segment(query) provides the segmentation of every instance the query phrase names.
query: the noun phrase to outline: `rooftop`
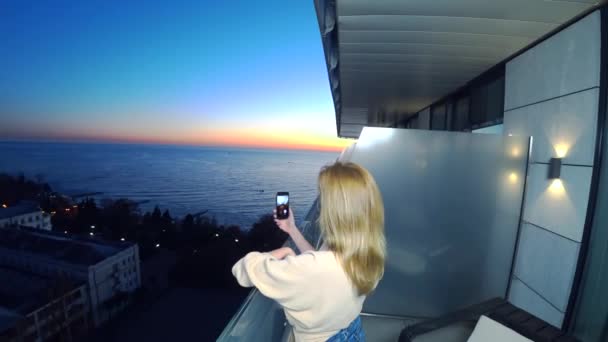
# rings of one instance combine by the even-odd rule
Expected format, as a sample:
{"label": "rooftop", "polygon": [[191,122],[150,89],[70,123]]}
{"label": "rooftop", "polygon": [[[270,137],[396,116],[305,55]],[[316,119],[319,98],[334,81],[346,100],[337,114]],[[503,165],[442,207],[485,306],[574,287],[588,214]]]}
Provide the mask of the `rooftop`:
{"label": "rooftop", "polygon": [[0,295],[0,332],[12,327],[16,321],[42,306],[51,301],[60,295],[72,290],[77,286],[73,281],[54,279],[11,267],[0,266]]}
{"label": "rooftop", "polygon": [[71,264],[88,266],[96,264],[109,257],[119,252],[132,246],[132,243],[117,243],[81,238],[72,236],[68,237],[62,234],[21,227],[17,229],[0,229],[0,247],[7,249],[30,254],[34,254],[59,261]]}
{"label": "rooftop", "polygon": [[52,300],[49,296],[53,296],[51,291],[55,288],[57,289],[56,293],[65,293],[75,288],[76,286],[73,281],[59,278],[55,279],[49,277],[36,274],[12,267],[0,266],[0,278],[4,280],[0,284],[0,308],[15,312],[17,314],[25,315],[40,306]]}
{"label": "rooftop", "polygon": [[34,202],[24,201],[17,204],[6,208],[0,207],[0,219],[4,219],[22,215],[31,213],[36,212],[40,212],[41,210],[38,204]]}
{"label": "rooftop", "polygon": [[21,318],[21,316],[0,306],[0,333],[1,333],[10,328]]}

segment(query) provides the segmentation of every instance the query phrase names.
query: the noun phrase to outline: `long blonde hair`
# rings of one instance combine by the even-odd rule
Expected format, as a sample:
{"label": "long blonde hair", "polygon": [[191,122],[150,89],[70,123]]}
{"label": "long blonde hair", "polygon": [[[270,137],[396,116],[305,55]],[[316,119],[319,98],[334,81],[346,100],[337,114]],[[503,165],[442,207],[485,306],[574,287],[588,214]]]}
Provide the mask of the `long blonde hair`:
{"label": "long blonde hair", "polygon": [[386,255],[386,244],[384,234],[384,207],[380,192],[375,181],[369,172],[358,164],[337,162],[323,168],[319,175],[320,201],[320,214],[319,221],[322,234],[327,247],[336,254],[347,275],[357,290],[359,295],[369,294],[375,287],[383,275]]}

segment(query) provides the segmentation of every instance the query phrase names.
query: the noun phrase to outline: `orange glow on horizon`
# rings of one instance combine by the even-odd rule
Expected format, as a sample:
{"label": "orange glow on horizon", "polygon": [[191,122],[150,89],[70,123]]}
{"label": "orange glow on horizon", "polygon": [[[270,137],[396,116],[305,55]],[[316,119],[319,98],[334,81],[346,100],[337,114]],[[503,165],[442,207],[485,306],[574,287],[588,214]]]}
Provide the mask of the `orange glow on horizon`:
{"label": "orange glow on horizon", "polygon": [[212,131],[194,132],[180,132],[181,134],[172,134],[171,137],[150,135],[144,136],[109,134],[80,135],[76,134],[56,134],[52,136],[39,136],[43,139],[74,140],[91,142],[158,144],[226,147],[274,149],[308,150],[334,152],[340,152],[356,140],[325,136],[308,132],[302,132],[298,131],[249,129],[236,128],[234,129],[217,129]]}

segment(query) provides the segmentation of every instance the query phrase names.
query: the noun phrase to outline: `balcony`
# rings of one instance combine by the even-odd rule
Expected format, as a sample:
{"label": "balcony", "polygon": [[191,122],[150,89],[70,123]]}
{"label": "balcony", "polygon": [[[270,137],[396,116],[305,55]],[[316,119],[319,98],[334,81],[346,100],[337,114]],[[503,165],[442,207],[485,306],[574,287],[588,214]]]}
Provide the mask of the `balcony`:
{"label": "balcony", "polygon": [[[366,299],[361,317],[369,341],[396,341],[403,328],[432,317],[436,317],[494,297],[506,298],[512,277],[513,262],[524,193],[524,183],[528,158],[527,153],[511,153],[515,150],[526,151],[529,147],[529,138],[381,128],[365,128],[356,145],[341,155],[341,161],[353,161],[366,167],[375,177],[385,202],[385,228],[388,252],[385,274],[377,289]],[[273,301],[253,290],[221,335],[218,341],[288,341],[291,331],[281,308]],[[307,215],[301,229],[308,240],[320,245],[321,241],[317,224],[318,206],[316,202]]]}

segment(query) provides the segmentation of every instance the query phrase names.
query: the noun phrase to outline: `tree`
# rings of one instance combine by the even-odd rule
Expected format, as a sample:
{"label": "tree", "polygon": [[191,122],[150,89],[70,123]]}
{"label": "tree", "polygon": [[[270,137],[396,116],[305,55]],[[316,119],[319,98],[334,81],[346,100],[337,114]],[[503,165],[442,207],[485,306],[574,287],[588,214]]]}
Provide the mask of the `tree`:
{"label": "tree", "polygon": [[0,174],[0,198],[0,202],[9,206],[13,205],[21,201],[33,201],[41,203],[45,198],[45,197],[50,191],[50,187],[48,184],[41,182],[36,182],[26,179],[24,174],[22,172],[17,176],[13,176],[6,174]]}
{"label": "tree", "polygon": [[90,198],[86,198],[85,200],[81,201],[78,207],[78,213],[76,217],[74,227],[72,228],[72,232],[79,233],[87,233],[93,231],[91,227],[95,227],[95,229],[99,229],[100,217],[100,213],[95,200]]}
{"label": "tree", "polygon": [[137,230],[137,227],[139,223],[139,211],[137,203],[134,202],[127,199],[120,199],[116,200],[103,200],[101,214],[105,235],[106,238],[116,240],[126,236],[130,233]]}
{"label": "tree", "polygon": [[195,224],[194,222],[194,218],[191,214],[187,214],[183,220],[181,225],[183,233],[191,233],[194,228]]}
{"label": "tree", "polygon": [[285,242],[288,237],[288,235],[279,228],[275,223],[272,215],[265,215],[260,217],[258,221],[254,223],[251,229],[248,233],[248,238],[251,244],[252,249],[258,251],[269,251],[281,247]]}

